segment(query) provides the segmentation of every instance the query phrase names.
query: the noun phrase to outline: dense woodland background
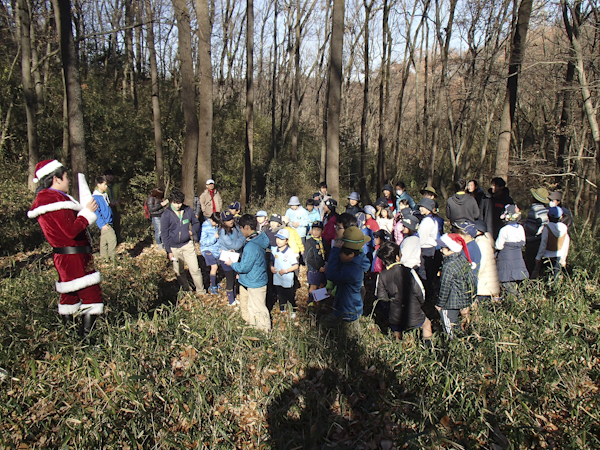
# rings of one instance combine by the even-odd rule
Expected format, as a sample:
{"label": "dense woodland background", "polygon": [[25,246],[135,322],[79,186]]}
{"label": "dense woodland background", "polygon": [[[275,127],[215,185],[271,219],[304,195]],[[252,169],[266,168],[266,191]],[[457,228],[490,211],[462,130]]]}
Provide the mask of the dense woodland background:
{"label": "dense woodland background", "polygon": [[36,161],[55,156],[74,169],[95,177],[109,166],[136,192],[145,192],[156,184],[181,185],[189,202],[195,186],[203,191],[206,178],[213,177],[229,199],[266,203],[293,194],[310,195],[320,180],[326,180],[335,196],[357,189],[372,202],[385,182],[403,180],[415,191],[429,181],[446,196],[454,177],[478,178],[486,188],[491,175],[508,176],[509,186],[524,187],[542,184],[567,190],[567,204],[578,214],[591,215],[596,199],[600,138],[597,121],[600,33],[598,4],[593,1],[534,2],[530,0],[413,0],[320,1],[316,0],[213,1],[155,0],[52,0],[3,0],[0,9],[0,40],[5,51],[0,54],[0,159],[24,171],[28,166],[30,188]]}

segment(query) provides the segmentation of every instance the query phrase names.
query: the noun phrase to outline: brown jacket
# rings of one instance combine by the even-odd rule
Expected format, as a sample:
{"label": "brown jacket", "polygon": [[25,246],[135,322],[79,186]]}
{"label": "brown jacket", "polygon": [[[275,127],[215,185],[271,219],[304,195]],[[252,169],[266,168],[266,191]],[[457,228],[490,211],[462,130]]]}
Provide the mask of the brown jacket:
{"label": "brown jacket", "polygon": [[[208,189],[204,189],[206,190],[200,195],[199,200],[204,217],[208,218],[212,215],[213,211],[213,205],[210,193],[209,193]],[[214,195],[214,200],[216,208],[216,212],[221,212],[222,208],[222,200],[219,192],[215,188]]]}

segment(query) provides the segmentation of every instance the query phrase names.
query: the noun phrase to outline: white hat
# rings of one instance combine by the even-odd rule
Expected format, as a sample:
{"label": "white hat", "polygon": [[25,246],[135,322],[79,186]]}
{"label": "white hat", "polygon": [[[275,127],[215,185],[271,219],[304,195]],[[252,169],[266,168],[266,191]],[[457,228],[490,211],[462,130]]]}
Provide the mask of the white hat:
{"label": "white hat", "polygon": [[289,201],[288,204],[290,206],[297,206],[301,205],[299,198],[296,196],[292,196]]}
{"label": "white hat", "polygon": [[36,183],[45,176],[46,176],[52,173],[57,169],[64,166],[58,161],[56,160],[44,160],[36,164],[35,171],[35,178],[32,180]]}
{"label": "white hat", "polygon": [[285,229],[281,229],[283,230],[279,230],[276,235],[276,238],[285,239],[289,239],[290,235],[289,236],[289,231]]}
{"label": "white hat", "polygon": [[213,179],[209,179],[206,181],[206,185],[215,184],[215,183]]}

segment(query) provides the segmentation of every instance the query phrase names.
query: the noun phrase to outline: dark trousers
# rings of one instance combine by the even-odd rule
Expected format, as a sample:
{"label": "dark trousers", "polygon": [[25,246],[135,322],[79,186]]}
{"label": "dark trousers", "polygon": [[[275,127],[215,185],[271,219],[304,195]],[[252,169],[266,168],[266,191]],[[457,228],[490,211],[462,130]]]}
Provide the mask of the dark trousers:
{"label": "dark trousers", "polygon": [[285,288],[281,286],[275,285],[275,287],[277,294],[281,311],[284,311],[286,303],[290,303],[293,308],[297,307],[296,306],[296,302],[295,297],[296,291],[295,287]]}

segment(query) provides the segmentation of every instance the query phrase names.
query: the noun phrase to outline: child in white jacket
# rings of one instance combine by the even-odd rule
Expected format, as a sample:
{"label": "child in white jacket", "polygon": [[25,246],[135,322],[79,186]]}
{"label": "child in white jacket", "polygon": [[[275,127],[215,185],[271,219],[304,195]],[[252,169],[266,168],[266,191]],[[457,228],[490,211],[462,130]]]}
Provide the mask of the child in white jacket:
{"label": "child in white jacket", "polygon": [[565,267],[570,243],[570,239],[568,233],[568,227],[560,221],[563,214],[562,208],[555,206],[550,208],[548,212],[549,222],[544,228],[542,232],[540,246],[536,258],[536,266],[533,275],[534,279],[539,276],[542,265],[542,258],[548,258],[552,268],[554,279],[560,274],[561,267]]}

